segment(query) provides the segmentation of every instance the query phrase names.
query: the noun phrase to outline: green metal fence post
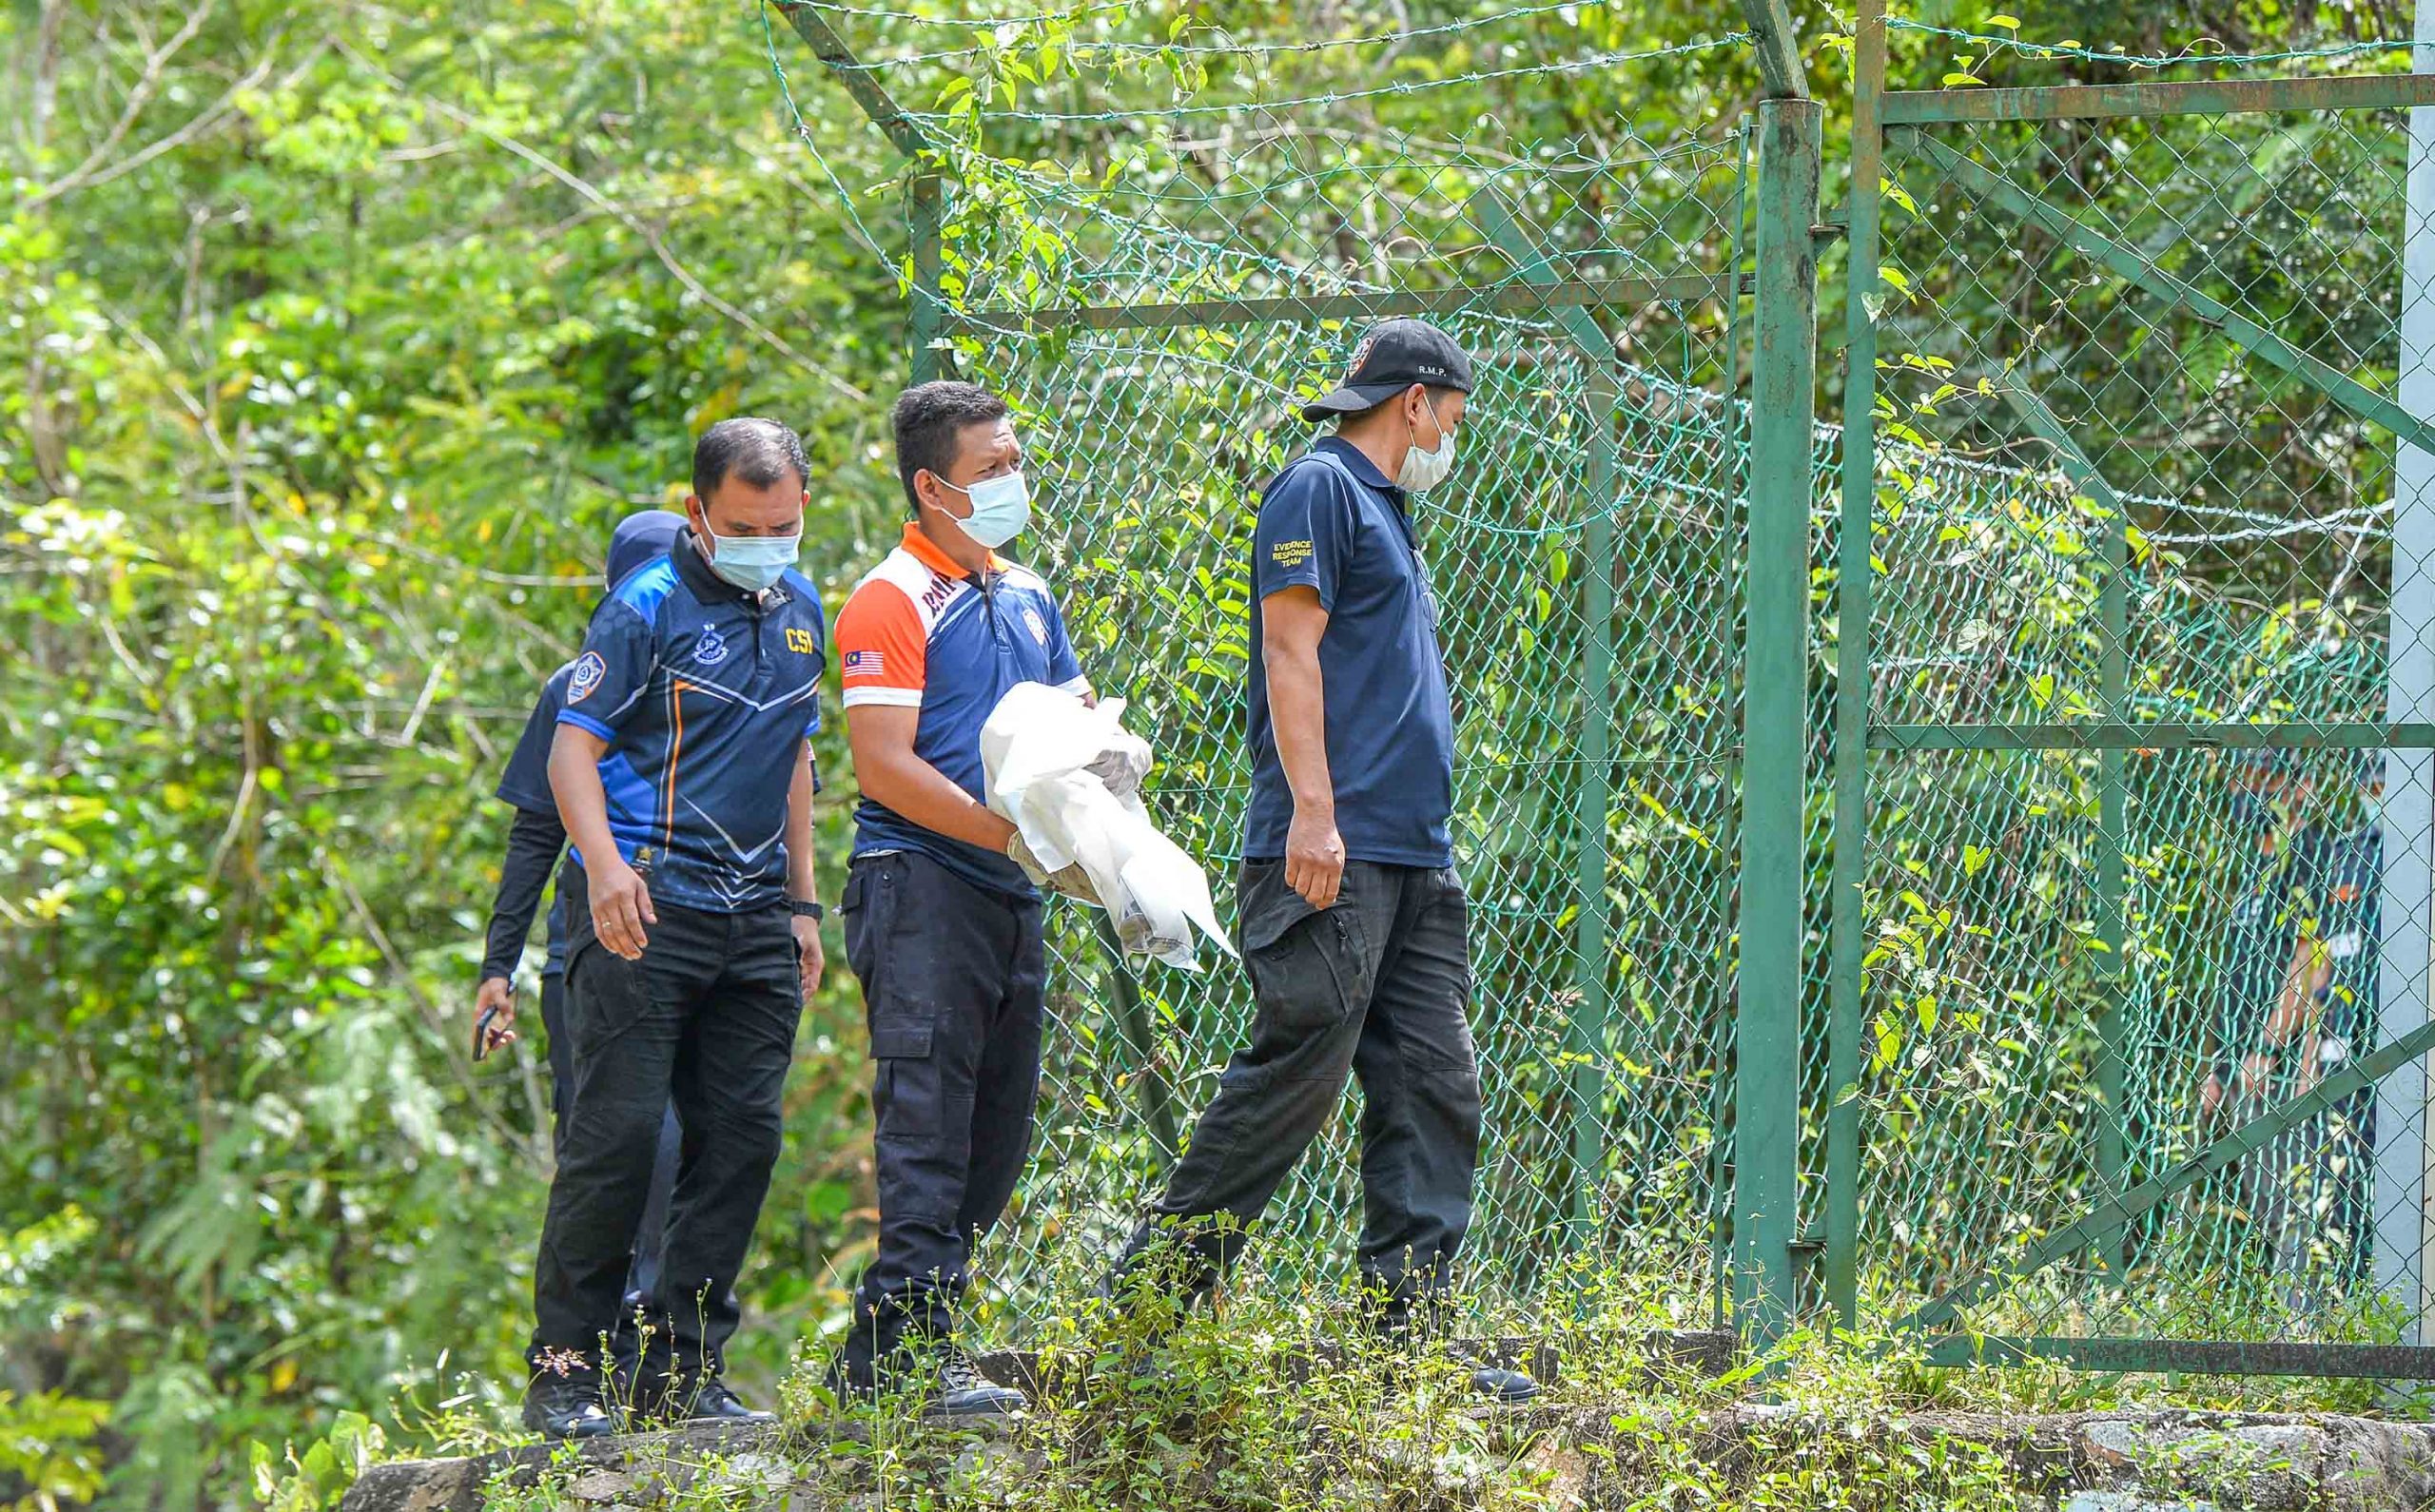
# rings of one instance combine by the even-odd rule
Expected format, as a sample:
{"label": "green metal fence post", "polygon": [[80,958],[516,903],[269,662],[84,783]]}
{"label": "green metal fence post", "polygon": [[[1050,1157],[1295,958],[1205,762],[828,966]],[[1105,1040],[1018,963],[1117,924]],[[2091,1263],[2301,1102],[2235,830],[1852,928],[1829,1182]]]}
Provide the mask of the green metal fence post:
{"label": "green metal fence post", "polygon": [[912,382],[925,382],[942,376],[944,367],[936,343],[945,323],[940,282],[944,193],[940,175],[921,169],[924,141],[912,119],[880,84],[879,75],[861,62],[845,40],[816,9],[798,0],[779,0],[778,8],[790,26],[895,147],[918,168],[910,187],[909,222],[912,278],[907,321],[908,369]]}
{"label": "green metal fence post", "polygon": [[1588,380],[1592,434],[1588,483],[1591,509],[1584,531],[1584,641],[1578,827],[1576,942],[1578,997],[1568,1028],[1567,1051],[1575,1057],[1570,1072],[1572,1189],[1570,1213],[1576,1244],[1586,1239],[1594,1214],[1590,1194],[1599,1178],[1605,1124],[1603,1066],[1608,1001],[1609,912],[1607,890],[1609,835],[1615,546],[1612,512],[1620,476],[1613,436],[1616,386],[1603,368]]}
{"label": "green metal fence post", "polygon": [[942,377],[944,365],[936,343],[943,324],[944,306],[941,294],[943,200],[942,182],[936,174],[925,174],[913,181],[909,220],[912,281],[907,315],[908,368],[910,380],[917,385]]}
{"label": "green metal fence post", "polygon": [[1821,110],[1815,101],[1779,98],[1761,103],[1756,239],[1755,332],[1747,496],[1748,553],[1743,705],[1743,766],[1737,1026],[1734,1235],[1737,1324],[1754,1341],[1770,1342],[1787,1328],[1796,1296],[1792,1250],[1798,1225],[1799,1036],[1802,986],[1807,598],[1816,357],[1815,227],[1819,193]]}
{"label": "green metal fence post", "polygon": [[1863,901],[1868,790],[1866,726],[1870,706],[1874,569],[1876,347],[1873,303],[1878,292],[1881,158],[1879,108],[1887,52],[1883,0],[1860,0],[1856,37],[1847,264],[1847,333],[1843,408],[1841,506],[1839,529],[1832,868],[1830,886],[1830,931],[1825,1290],[1840,1326],[1849,1329],[1857,1324],[1860,1130],[1859,1088],[1866,940]]}
{"label": "green metal fence post", "polygon": [[[2100,809],[2096,925],[2106,955],[2099,1018],[2099,1089],[2103,1103],[2096,1131],[2096,1165],[2101,1186],[2122,1191],[2126,1170],[2127,1076],[2127,1029],[2124,1007],[2128,986],[2125,847],[2127,843],[2127,750],[2112,746],[2099,753]],[[2127,515],[2117,499],[2108,521],[2100,592],[2101,648],[2101,694],[2109,721],[2127,719]],[[2106,1266],[2118,1273],[2128,1266],[2129,1229],[2111,1234],[2101,1247]]]}

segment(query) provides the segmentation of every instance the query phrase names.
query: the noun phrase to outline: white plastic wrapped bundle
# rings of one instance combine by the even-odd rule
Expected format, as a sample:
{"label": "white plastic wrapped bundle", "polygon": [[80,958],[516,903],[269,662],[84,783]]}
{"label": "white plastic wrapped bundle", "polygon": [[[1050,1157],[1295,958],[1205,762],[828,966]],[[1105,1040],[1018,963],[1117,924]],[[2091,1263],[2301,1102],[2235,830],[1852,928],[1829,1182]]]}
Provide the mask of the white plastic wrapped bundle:
{"label": "white plastic wrapped bundle", "polygon": [[1079,864],[1108,909],[1124,950],[1195,971],[1195,927],[1231,957],[1235,953],[1215,915],[1207,879],[1199,865],[1157,828],[1137,795],[1153,759],[1147,743],[1120,727],[1124,700],[1109,699],[1091,708],[1077,695],[1037,683],[1022,683],[1009,689],[986,720],[981,737],[989,807],[1017,825],[1040,864],[1052,873]]}

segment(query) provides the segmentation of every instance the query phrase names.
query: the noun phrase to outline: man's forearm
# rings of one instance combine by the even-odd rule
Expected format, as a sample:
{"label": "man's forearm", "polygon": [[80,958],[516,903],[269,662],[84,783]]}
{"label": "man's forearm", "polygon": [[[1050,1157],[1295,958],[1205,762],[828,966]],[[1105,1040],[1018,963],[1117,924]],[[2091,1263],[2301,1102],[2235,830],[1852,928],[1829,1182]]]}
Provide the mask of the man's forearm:
{"label": "man's forearm", "polygon": [[865,793],[901,817],[925,828],[994,851],[1003,851],[1015,829],[1011,823],[995,813],[929,764],[906,751],[867,763],[858,759],[857,773]]}
{"label": "man's forearm", "polygon": [[561,724],[553,744],[548,769],[550,783],[568,839],[580,854],[595,859],[618,854],[608,821],[605,792],[596,766],[605,743],[576,727]]}
{"label": "man's forearm", "polygon": [[511,976],[521,955],[543,891],[565,842],[565,832],[555,814],[518,809],[511,832],[486,938],[481,978]]}
{"label": "man's forearm", "polygon": [[1334,794],[1326,746],[1323,677],[1315,650],[1268,649],[1266,665],[1271,719],[1280,761],[1297,811],[1314,817],[1334,814]]}
{"label": "man's forearm", "polygon": [[814,843],[814,791],[808,742],[801,747],[796,769],[790,782],[786,838],[788,860],[788,892],[790,899],[806,901],[818,901]]}

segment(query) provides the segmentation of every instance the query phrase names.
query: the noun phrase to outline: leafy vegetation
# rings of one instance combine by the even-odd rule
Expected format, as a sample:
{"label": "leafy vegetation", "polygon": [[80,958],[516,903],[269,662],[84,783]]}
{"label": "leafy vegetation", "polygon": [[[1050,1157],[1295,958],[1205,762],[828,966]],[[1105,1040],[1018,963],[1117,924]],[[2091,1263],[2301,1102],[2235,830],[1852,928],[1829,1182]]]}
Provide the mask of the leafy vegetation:
{"label": "leafy vegetation", "polygon": [[[808,145],[769,77],[759,12],[729,0],[584,8],[555,0],[302,5],[277,0],[20,0],[0,14],[10,132],[0,155],[0,637],[11,649],[0,710],[0,1500],[175,1508],[322,1501],[368,1455],[487,1443],[514,1396],[549,1128],[537,1034],[478,1071],[464,1056],[464,1010],[505,815],[486,793],[534,690],[581,630],[613,521],[679,493],[692,434],[727,413],[770,413],[804,431],[816,474],[808,563],[835,596],[882,552],[899,516],[882,417],[904,371],[894,153],[798,50],[789,52]],[[738,1376],[767,1392],[844,1312],[843,1288],[870,1243],[858,1001],[841,975],[809,1011],[789,1099],[789,1147],[762,1225]],[[1508,101],[1499,126],[1519,142],[1592,135],[1618,119],[1646,142],[1714,136],[1757,92],[1747,52],[1727,47]],[[2259,43],[2400,30],[2387,6],[2209,0],[2122,10],[2061,0],[2013,7],[2030,34]],[[1642,48],[1718,34],[1710,5],[1584,6],[1583,50]],[[1253,1402],[1269,1347],[1311,1321],[1295,1305],[1190,1336]],[[1151,1462],[1112,1386],[1082,1386],[1119,1430],[1067,1442],[1076,1494]],[[1255,41],[1307,38],[1309,6],[1219,3],[1193,12]],[[1346,134],[1468,129],[1412,95],[1349,108]],[[1361,35],[1470,9],[1362,3],[1327,7],[1327,24]],[[1439,1451],[1453,1422],[1434,1390],[1406,1439]],[[830,785],[823,858],[834,875],[851,784]],[[1042,87],[1037,47],[1008,50],[1003,89]],[[1838,112],[1840,51],[1821,42],[1812,60]],[[1926,18],[1973,28],[1994,8],[1958,0]],[[1944,44],[1910,33],[1897,40],[1915,76]],[[834,725],[820,752],[832,776],[847,765]],[[1283,53],[1281,85],[1328,67]],[[933,70],[937,107],[953,109],[952,67]],[[1113,87],[1156,92],[1166,79],[1136,71]],[[1069,71],[1049,87],[1095,109]]]}

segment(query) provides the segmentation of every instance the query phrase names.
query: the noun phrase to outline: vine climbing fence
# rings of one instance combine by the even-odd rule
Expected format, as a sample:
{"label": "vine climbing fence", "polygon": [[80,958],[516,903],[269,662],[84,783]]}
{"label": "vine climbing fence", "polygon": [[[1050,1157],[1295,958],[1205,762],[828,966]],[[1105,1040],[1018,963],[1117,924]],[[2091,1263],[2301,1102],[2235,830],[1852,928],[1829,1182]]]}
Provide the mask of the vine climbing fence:
{"label": "vine climbing fence", "polygon": [[[1851,127],[1827,140],[1782,6],[1746,3],[1751,29],[1647,47],[1609,6],[1533,5],[1271,43],[1145,4],[972,19],[799,0],[762,12],[777,79],[801,107],[789,29],[905,154],[903,262],[914,375],[974,378],[1017,405],[1043,521],[1029,549],[1057,577],[1084,663],[1158,743],[1157,816],[1224,884],[1239,849],[1249,534],[1260,487],[1308,438],[1295,409],[1340,372],[1368,321],[1423,314],[1479,357],[1459,470],[1416,510],[1457,708],[1456,845],[1471,909],[1489,1134],[1467,1276],[1485,1305],[1541,1308],[1622,1273],[1675,1320],[1774,1331],[1809,1309],[1928,1329],[1948,1361],[1995,1347],[2097,1364],[2421,1375],[2426,833],[2435,584],[2413,576],[2413,369],[2405,252],[2427,211],[2405,109],[2435,97],[2389,43],[2202,62],[2243,84],[2153,82],[2192,61],[1950,32],[1864,4],[1855,33],[1810,50],[1850,92]],[[1054,915],[1055,1020],[1035,1172],[984,1263],[1011,1327],[1120,1245],[1249,1018],[1240,973],[1126,963],[1087,911]],[[1359,1216],[1356,1115],[1297,1173],[1259,1250],[1280,1280],[1342,1250]],[[1629,126],[1647,91],[1699,99],[1724,78],[1755,85],[1759,107],[1664,137]],[[2362,759],[2389,749],[2393,783],[2378,830]],[[1818,212],[1826,161],[1851,166],[1841,210]],[[1887,38],[1938,87],[1894,88]]]}

